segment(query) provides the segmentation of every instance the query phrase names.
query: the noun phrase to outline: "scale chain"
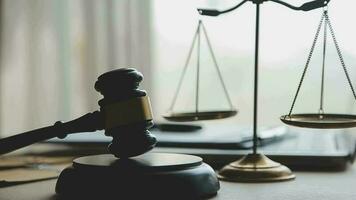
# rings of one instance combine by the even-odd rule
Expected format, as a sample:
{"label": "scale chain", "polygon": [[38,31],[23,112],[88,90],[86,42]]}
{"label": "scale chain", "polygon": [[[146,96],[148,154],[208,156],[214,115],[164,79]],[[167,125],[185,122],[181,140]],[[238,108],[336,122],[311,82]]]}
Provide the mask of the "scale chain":
{"label": "scale chain", "polygon": [[218,76],[222,85],[224,92],[229,104],[231,110],[233,107],[233,105],[231,99],[229,95],[225,84],[219,67],[217,61],[211,44],[209,38],[204,24],[202,23],[201,23],[204,35],[205,35],[208,46],[214,63],[216,69],[218,74]]}
{"label": "scale chain", "polygon": [[[322,65],[322,69],[321,86],[320,103],[319,114],[321,115],[319,116],[321,119],[324,113],[324,91],[325,73],[325,61],[326,55],[327,37],[327,24],[325,20],[324,23],[324,31],[323,46],[323,50]],[[324,10],[324,16],[328,15],[327,14],[327,10]]]}
{"label": "scale chain", "polygon": [[197,114],[199,111],[199,91],[200,67],[200,53],[201,43],[200,45],[201,39],[201,33],[200,35],[201,27],[202,23],[201,20],[199,20],[198,31],[197,35],[198,33],[197,50],[197,65],[196,82],[196,97],[195,110]]}
{"label": "scale chain", "polygon": [[169,109],[171,112],[173,109],[175,104],[180,90],[182,85],[183,79],[186,73],[188,66],[192,53],[193,50],[195,45],[195,42],[199,33],[200,25],[200,23],[199,23],[192,41],[191,47],[190,47],[187,59],[184,66],[183,72],[180,78],[178,85],[178,87],[174,95],[174,97],[171,105]]}
{"label": "scale chain", "polygon": [[348,72],[342,55],[341,50],[336,39],[336,37],[332,26],[328,15],[327,12],[325,16],[326,18],[326,22],[329,26],[330,31],[336,48],[340,61],[344,71],[347,78],[348,83],[352,91],[353,95],[356,101],[356,94],[353,86]]}
{"label": "scale chain", "polygon": [[323,13],[315,36],[313,42],[310,52],[308,56],[308,58],[304,69],[298,86],[297,91],[294,97],[293,102],[288,115],[290,117],[294,108],[296,101],[297,98],[301,87],[304,80],[305,75],[307,70],[315,48],[316,43],[318,39],[323,22],[325,18],[325,14]]}

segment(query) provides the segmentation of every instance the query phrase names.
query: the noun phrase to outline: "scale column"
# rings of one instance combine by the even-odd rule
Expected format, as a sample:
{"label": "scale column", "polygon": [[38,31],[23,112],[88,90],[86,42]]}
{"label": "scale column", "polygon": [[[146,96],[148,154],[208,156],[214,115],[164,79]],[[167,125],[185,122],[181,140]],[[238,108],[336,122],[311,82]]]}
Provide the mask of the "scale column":
{"label": "scale column", "polygon": [[218,174],[218,177],[223,180],[241,182],[269,182],[289,180],[294,179],[295,175],[291,171],[290,169],[279,163],[275,162],[271,160],[263,154],[257,153],[258,137],[257,121],[258,113],[258,75],[259,53],[259,33],[260,11],[260,5],[264,0],[252,0],[252,2],[256,4],[256,18],[255,41],[255,55],[254,78],[254,103],[253,107],[254,111],[253,115],[253,153],[246,155],[240,159],[227,165],[220,170]]}
{"label": "scale column", "polygon": [[254,103],[253,129],[253,154],[257,154],[257,146],[258,140],[257,131],[258,133],[257,126],[258,106],[258,71],[259,45],[259,28],[260,8],[260,2],[257,2],[256,5],[256,22],[255,41],[255,60],[254,79]]}

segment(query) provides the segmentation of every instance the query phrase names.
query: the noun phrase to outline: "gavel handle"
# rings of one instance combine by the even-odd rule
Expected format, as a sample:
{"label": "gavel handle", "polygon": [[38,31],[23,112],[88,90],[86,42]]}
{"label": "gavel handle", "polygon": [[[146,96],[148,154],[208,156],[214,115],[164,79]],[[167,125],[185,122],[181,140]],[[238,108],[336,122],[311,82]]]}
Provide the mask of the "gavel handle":
{"label": "gavel handle", "polygon": [[0,139],[0,155],[5,154],[10,152],[30,145],[38,142],[50,139],[55,137],[64,138],[67,134],[83,132],[90,132],[98,130],[103,130],[104,126],[102,114],[98,111],[94,111],[96,112],[86,114],[83,116],[71,121],[63,123],[59,121],[52,126],[41,128],[23,133],[5,138]]}

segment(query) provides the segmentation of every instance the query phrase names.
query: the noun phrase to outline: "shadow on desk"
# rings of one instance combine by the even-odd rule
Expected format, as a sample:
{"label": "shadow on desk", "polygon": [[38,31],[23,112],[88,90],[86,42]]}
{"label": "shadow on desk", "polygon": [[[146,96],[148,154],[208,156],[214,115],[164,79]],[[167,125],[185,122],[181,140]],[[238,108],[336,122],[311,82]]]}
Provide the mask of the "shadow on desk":
{"label": "shadow on desk", "polygon": [[[321,169],[314,170],[310,168],[296,168],[295,173],[297,177],[295,181],[276,183],[269,183],[249,184],[233,183],[220,181],[221,188],[217,196],[211,198],[214,200],[224,200],[243,199],[248,200],[252,199],[277,200],[297,200],[304,199],[308,200],[317,199],[356,199],[356,193],[353,191],[356,184],[356,168],[353,166],[346,171],[334,170],[330,171],[330,169],[321,171]],[[50,200],[62,200],[55,193],[55,189],[56,179],[44,181],[39,181],[7,187],[0,188],[0,196],[2,200],[23,199]],[[35,147],[27,156],[30,155],[55,157],[68,156],[69,159],[79,156],[102,153],[106,153],[106,144],[101,146],[81,145],[77,147],[62,145],[51,145],[48,147]],[[214,159],[210,162],[214,165]],[[237,159],[237,156],[232,159]]]}

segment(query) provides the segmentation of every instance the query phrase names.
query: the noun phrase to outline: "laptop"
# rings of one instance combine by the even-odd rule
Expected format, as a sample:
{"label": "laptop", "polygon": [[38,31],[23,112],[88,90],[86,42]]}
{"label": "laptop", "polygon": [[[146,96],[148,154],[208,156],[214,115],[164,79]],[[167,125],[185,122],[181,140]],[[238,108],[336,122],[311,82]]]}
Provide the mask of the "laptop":
{"label": "laptop", "polygon": [[[277,127],[264,127],[259,129],[258,144],[258,151],[265,154],[272,159],[294,169],[316,170],[345,170],[349,163],[353,162],[355,157],[356,141],[354,136],[356,129],[308,129],[283,126]],[[206,163],[210,164],[215,168],[219,168],[226,164],[236,160],[252,151],[252,132],[250,128],[243,127],[235,125],[200,124],[175,124],[159,123],[150,130],[158,139],[157,147],[152,151],[157,152],[182,153],[196,155],[202,157]],[[111,142],[111,137],[104,136],[104,131],[97,131],[97,133],[81,133],[69,135],[64,139],[52,139],[47,142],[53,143],[66,144],[70,146],[76,147],[80,146],[89,150],[92,148],[101,149],[105,151],[105,147]]]}

